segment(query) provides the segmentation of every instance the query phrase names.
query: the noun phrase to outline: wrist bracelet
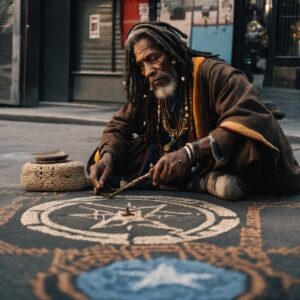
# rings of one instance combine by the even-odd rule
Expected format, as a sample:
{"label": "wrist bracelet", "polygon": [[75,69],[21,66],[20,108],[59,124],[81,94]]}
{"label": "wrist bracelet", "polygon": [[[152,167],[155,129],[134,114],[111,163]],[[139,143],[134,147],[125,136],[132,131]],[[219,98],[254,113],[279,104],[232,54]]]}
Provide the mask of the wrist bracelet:
{"label": "wrist bracelet", "polygon": [[194,155],[194,150],[192,144],[193,143],[187,143],[186,146],[190,151],[191,155],[191,161],[192,165],[194,163],[195,153]]}
{"label": "wrist bracelet", "polygon": [[187,145],[182,148],[186,151],[186,152],[188,155],[189,161],[191,165],[192,163],[192,155],[191,150]]}

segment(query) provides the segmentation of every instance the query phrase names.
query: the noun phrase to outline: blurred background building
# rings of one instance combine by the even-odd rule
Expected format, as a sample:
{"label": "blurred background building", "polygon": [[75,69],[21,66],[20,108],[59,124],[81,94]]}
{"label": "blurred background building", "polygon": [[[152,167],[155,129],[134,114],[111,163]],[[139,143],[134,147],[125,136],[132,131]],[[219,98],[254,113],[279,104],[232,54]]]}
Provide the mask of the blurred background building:
{"label": "blurred background building", "polygon": [[264,85],[293,89],[300,89],[300,0],[122,0],[0,0],[0,104],[24,106],[36,106],[41,101],[77,101],[87,103],[101,101],[125,101],[125,94],[122,86],[124,65],[124,43],[128,30],[138,21],[159,20],[169,22],[189,35],[188,44],[195,49],[217,53],[227,62],[244,71],[251,81],[260,79]]}

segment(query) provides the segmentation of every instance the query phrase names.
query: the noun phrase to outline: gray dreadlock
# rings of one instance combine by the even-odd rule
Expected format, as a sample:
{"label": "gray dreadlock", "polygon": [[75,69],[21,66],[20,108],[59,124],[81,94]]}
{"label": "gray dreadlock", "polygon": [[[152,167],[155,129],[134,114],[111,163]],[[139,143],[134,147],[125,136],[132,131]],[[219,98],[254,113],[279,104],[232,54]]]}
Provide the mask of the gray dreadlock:
{"label": "gray dreadlock", "polygon": [[[142,118],[148,115],[154,116],[156,115],[154,110],[157,105],[154,105],[156,100],[153,93],[149,93],[150,87],[149,82],[141,73],[140,69],[135,60],[134,51],[134,44],[143,38],[149,38],[156,42],[159,48],[168,53],[177,63],[178,78],[184,76],[185,81],[179,83],[179,95],[189,95],[193,85],[193,68],[192,57],[200,56],[209,57],[217,57],[210,53],[197,51],[189,48],[184,40],[188,36],[178,29],[167,23],[158,21],[153,22],[144,22],[136,24],[128,33],[125,46],[126,58],[125,87],[127,91],[127,100],[133,104],[139,111],[143,112]],[[150,136],[154,133],[157,120],[153,119],[149,120],[148,129]],[[141,101],[144,95],[148,95],[146,101]]]}

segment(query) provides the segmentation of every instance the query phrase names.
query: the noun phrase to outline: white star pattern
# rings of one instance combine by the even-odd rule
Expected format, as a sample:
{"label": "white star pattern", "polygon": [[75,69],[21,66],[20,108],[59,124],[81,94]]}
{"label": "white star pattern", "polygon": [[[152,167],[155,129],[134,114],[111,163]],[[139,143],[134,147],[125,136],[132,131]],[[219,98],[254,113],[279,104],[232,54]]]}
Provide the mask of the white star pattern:
{"label": "white star pattern", "polygon": [[[88,197],[46,202],[31,207],[21,216],[21,223],[29,229],[37,231],[54,236],[76,240],[82,240],[104,244],[117,244],[121,245],[138,244],[170,244],[213,237],[230,230],[237,226],[240,221],[235,212],[220,206],[200,200],[192,200],[184,198],[152,195],[148,196],[125,195],[112,201],[102,197]],[[127,209],[129,201],[135,205]],[[133,217],[130,212],[134,213]]]}
{"label": "white star pattern", "polygon": [[135,215],[123,217],[124,207],[92,203],[86,203],[93,207],[85,206],[81,206],[79,207],[91,211],[90,213],[71,214],[70,216],[75,217],[80,217],[89,219],[98,220],[101,218],[103,219],[99,222],[91,226],[90,229],[97,229],[104,228],[108,226],[113,227],[118,227],[126,225],[130,223],[138,223],[137,226],[148,227],[168,230],[175,234],[183,231],[182,229],[170,226],[165,224],[160,221],[153,220],[153,218],[160,219],[162,216],[164,220],[165,219],[185,215],[190,215],[193,213],[187,212],[178,212],[168,211],[164,210],[167,204],[156,205],[152,206],[142,206],[138,208],[134,207],[131,208],[131,212]]}
{"label": "white star pattern", "polygon": [[163,285],[171,285],[175,284],[180,285],[187,287],[201,290],[203,289],[203,285],[195,281],[202,280],[208,280],[215,276],[208,273],[197,274],[199,273],[181,273],[177,272],[176,268],[172,266],[161,263],[151,272],[132,271],[124,272],[119,272],[119,274],[129,276],[141,277],[142,279],[139,281],[133,282],[131,288],[134,292],[140,290],[144,288],[155,287]]}

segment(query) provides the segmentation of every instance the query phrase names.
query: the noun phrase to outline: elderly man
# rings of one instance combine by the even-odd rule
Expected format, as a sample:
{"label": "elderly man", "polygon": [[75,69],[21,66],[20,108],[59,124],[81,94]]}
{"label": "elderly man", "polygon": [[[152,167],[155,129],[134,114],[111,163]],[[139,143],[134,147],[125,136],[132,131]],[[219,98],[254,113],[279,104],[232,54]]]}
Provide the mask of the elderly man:
{"label": "elderly man", "polygon": [[113,117],[104,131],[100,144],[92,155],[88,163],[88,170],[95,192],[99,193],[109,181],[118,178],[132,179],[150,171],[151,185],[159,187],[163,185],[172,186],[182,190],[205,192],[226,200],[235,200],[251,193],[291,194],[300,192],[300,169],[294,157],[289,143],[271,112],[264,106],[255,87],[249,83],[245,75],[209,53],[195,51],[189,48],[183,40],[186,36],[177,29],[163,22],[138,23],[129,33],[126,43],[126,79],[124,83],[127,91],[127,102]]}

